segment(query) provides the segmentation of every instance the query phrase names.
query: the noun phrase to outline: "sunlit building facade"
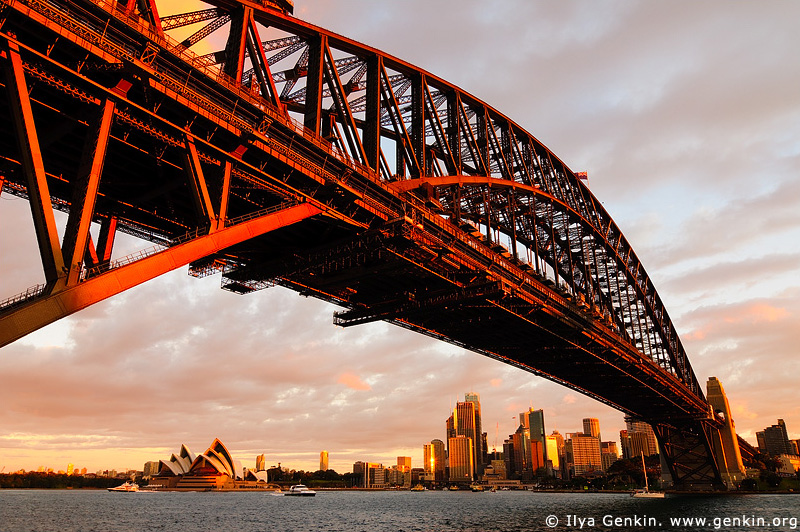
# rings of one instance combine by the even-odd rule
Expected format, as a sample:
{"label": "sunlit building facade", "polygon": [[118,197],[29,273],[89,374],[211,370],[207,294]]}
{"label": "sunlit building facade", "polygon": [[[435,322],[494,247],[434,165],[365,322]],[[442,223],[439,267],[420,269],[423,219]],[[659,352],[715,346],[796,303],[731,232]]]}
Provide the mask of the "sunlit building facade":
{"label": "sunlit building facade", "polygon": [[320,461],[319,470],[323,471],[327,471],[329,468],[329,455],[327,450],[323,450],[320,454]]}
{"label": "sunlit building facade", "polygon": [[448,439],[449,479],[450,483],[471,483],[474,479],[474,465],[473,444],[470,438],[460,435]]}

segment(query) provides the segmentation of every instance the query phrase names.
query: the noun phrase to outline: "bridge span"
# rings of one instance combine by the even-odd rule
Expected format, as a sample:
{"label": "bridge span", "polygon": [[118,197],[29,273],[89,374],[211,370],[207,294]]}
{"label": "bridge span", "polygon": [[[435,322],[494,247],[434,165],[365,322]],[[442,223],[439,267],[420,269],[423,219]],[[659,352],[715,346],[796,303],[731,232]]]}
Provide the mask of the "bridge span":
{"label": "bridge span", "polygon": [[[194,277],[221,273],[222,288],[245,295],[277,284],[340,306],[333,323],[347,327],[380,319],[471,350],[565,385],[652,425],[676,488],[725,489],[723,456],[714,450],[722,423],[709,406],[663,303],[623,233],[575,172],[522,127],[486,103],[433,74],[370,47],[292,17],[288,0],[211,0],[206,10],[162,16],[154,0],[0,0],[0,65],[3,70],[0,115],[0,173],[1,192],[29,199],[46,282],[0,303],[0,347],[43,326],[171,270],[187,266]],[[152,242],[151,249],[126,258],[114,255],[114,236],[121,232]],[[226,46],[212,54],[198,55],[191,48],[215,33]],[[186,25],[198,29],[179,43],[169,32]],[[68,213],[62,239],[59,235],[53,210]]]}

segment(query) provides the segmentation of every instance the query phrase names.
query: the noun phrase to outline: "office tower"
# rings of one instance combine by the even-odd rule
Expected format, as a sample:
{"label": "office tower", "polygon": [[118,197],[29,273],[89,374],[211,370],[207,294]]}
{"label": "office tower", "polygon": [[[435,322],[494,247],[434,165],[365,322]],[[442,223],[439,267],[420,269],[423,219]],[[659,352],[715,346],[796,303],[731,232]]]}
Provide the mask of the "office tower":
{"label": "office tower", "polygon": [[513,440],[513,436],[509,436],[509,439],[504,440],[503,447],[503,460],[505,464],[507,478],[517,478],[519,473],[516,468],[516,460]]}
{"label": "office tower", "polygon": [[485,443],[486,439],[482,429],[482,420],[480,398],[478,393],[470,392],[465,394],[465,402],[474,404],[474,418],[475,434],[473,442],[475,465],[475,470],[476,474],[482,474],[485,463],[487,451]]}
{"label": "office tower", "polygon": [[476,394],[468,394],[467,397],[472,397],[474,401],[457,402],[452,415],[447,422],[447,429],[448,447],[450,439],[460,435],[470,439],[472,447],[473,463],[473,467],[477,467],[476,458],[483,455],[480,445],[481,435],[478,431],[478,427],[479,419],[476,415],[476,411],[480,406],[475,400]]}
{"label": "office tower", "polygon": [[[560,470],[560,462],[559,458],[561,453],[559,450],[559,441],[560,433],[559,436],[553,435],[546,436],[546,460],[547,466],[551,471],[556,472]],[[563,449],[563,438],[561,438],[561,446]]]}
{"label": "office tower", "polygon": [[792,448],[793,452],[792,453],[793,455],[800,456],[800,439],[796,439],[794,440],[790,440],[790,444]]}
{"label": "office tower", "polygon": [[471,439],[463,435],[459,435],[448,439],[448,454],[450,470],[450,475],[449,479],[451,483],[457,483],[472,482],[474,478],[474,458],[473,453],[474,447]]}
{"label": "office tower", "polygon": [[787,430],[783,419],[778,419],[777,425],[773,425],[764,429],[764,431],[758,432],[757,435],[759,450],[767,453],[773,456],[778,456],[782,454],[793,454],[793,448],[789,442]]}
{"label": "office tower", "polygon": [[442,482],[445,480],[446,462],[445,443],[438,439],[431,440],[431,444],[433,453],[433,469],[434,477],[436,482]]}
{"label": "office tower", "polygon": [[70,463],[68,463],[66,474],[69,476],[72,476],[74,471],[74,464]]}
{"label": "office tower", "polygon": [[[531,407],[527,413],[530,442],[531,440],[532,464],[531,468],[534,472],[540,467],[546,467],[547,460],[549,459],[547,452],[546,436],[543,410],[534,410]],[[534,448],[537,448],[536,455],[534,457]],[[538,445],[533,443],[538,441]]]}
{"label": "office tower", "polygon": [[740,449],[728,400],[721,384],[716,377],[710,377],[707,382],[707,400],[717,414],[721,415],[724,421],[723,427],[719,429],[718,436],[713,434],[712,442],[722,478],[729,487],[734,487],[745,478],[745,469],[742,461]]}
{"label": "office tower", "polygon": [[329,456],[328,451],[324,450],[320,452],[320,465],[319,469],[322,471],[327,471],[329,468]]}
{"label": "office tower", "polygon": [[630,440],[627,430],[620,430],[620,443],[623,459],[630,459],[633,455]]}
{"label": "office tower", "polygon": [[599,473],[602,469],[602,460],[600,452],[600,445],[599,440],[595,437],[584,435],[580,433],[574,433],[567,441],[565,445],[567,457],[573,476],[582,476],[593,473]]}
{"label": "office tower", "polygon": [[[641,451],[646,456],[657,454],[659,452],[656,438],[651,426],[647,423],[626,417],[625,419],[626,423],[628,436],[631,442],[633,454],[632,456],[639,456]],[[638,448],[633,448],[635,441]],[[635,434],[642,434],[642,436],[635,436]]]}
{"label": "office tower", "polygon": [[585,435],[594,437],[599,440],[601,439],[599,425],[599,420],[596,418],[583,418],[583,432]]}
{"label": "office tower", "polygon": [[617,444],[618,442],[610,441],[608,442],[601,442],[601,455],[602,465],[603,471],[607,471],[610,466],[619,459],[619,454]]}
{"label": "office tower", "polygon": [[529,429],[521,424],[516,431],[511,437],[513,444],[514,472],[517,477],[526,480],[532,479],[531,460],[531,451]]}
{"label": "office tower", "polygon": [[405,472],[410,472],[411,468],[411,457],[399,456],[397,459],[397,466],[398,470]]}

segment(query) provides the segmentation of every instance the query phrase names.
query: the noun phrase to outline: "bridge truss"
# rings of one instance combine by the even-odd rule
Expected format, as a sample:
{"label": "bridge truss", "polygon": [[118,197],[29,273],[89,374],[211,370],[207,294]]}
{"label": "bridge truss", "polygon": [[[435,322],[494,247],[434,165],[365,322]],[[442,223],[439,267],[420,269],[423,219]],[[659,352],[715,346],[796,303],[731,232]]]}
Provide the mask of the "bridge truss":
{"label": "bridge truss", "polygon": [[[723,486],[709,437],[718,428],[667,312],[637,256],[607,212],[573,171],[533,136],[496,109],[434,75],[380,51],[291,17],[291,2],[212,0],[208,9],[161,17],[153,0],[0,0],[0,62],[4,72],[0,120],[13,126],[0,130],[0,179],[3,193],[26,197],[30,201],[46,283],[0,303],[0,345],[165,272],[187,265],[192,276],[222,273],[222,288],[244,294],[278,284],[341,306],[333,321],[343,327],[382,320],[455,344],[556,381],[653,425],[676,486],[714,490]],[[118,231],[150,241],[155,247],[133,256],[115,258],[113,244]],[[224,48],[202,56],[191,51],[200,41],[224,34]],[[59,237],[53,210],[68,213],[63,239]],[[167,33],[187,25],[198,29],[180,42]]]}

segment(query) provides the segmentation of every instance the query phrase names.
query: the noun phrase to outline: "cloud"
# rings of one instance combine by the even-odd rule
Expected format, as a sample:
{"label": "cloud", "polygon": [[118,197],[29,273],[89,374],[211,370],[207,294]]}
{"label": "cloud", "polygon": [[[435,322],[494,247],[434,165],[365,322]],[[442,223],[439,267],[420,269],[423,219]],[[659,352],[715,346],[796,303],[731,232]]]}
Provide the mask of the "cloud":
{"label": "cloud", "polygon": [[351,373],[342,373],[337,380],[338,383],[342,384],[351,389],[364,391],[365,390],[371,390],[371,386],[356,375]]}

